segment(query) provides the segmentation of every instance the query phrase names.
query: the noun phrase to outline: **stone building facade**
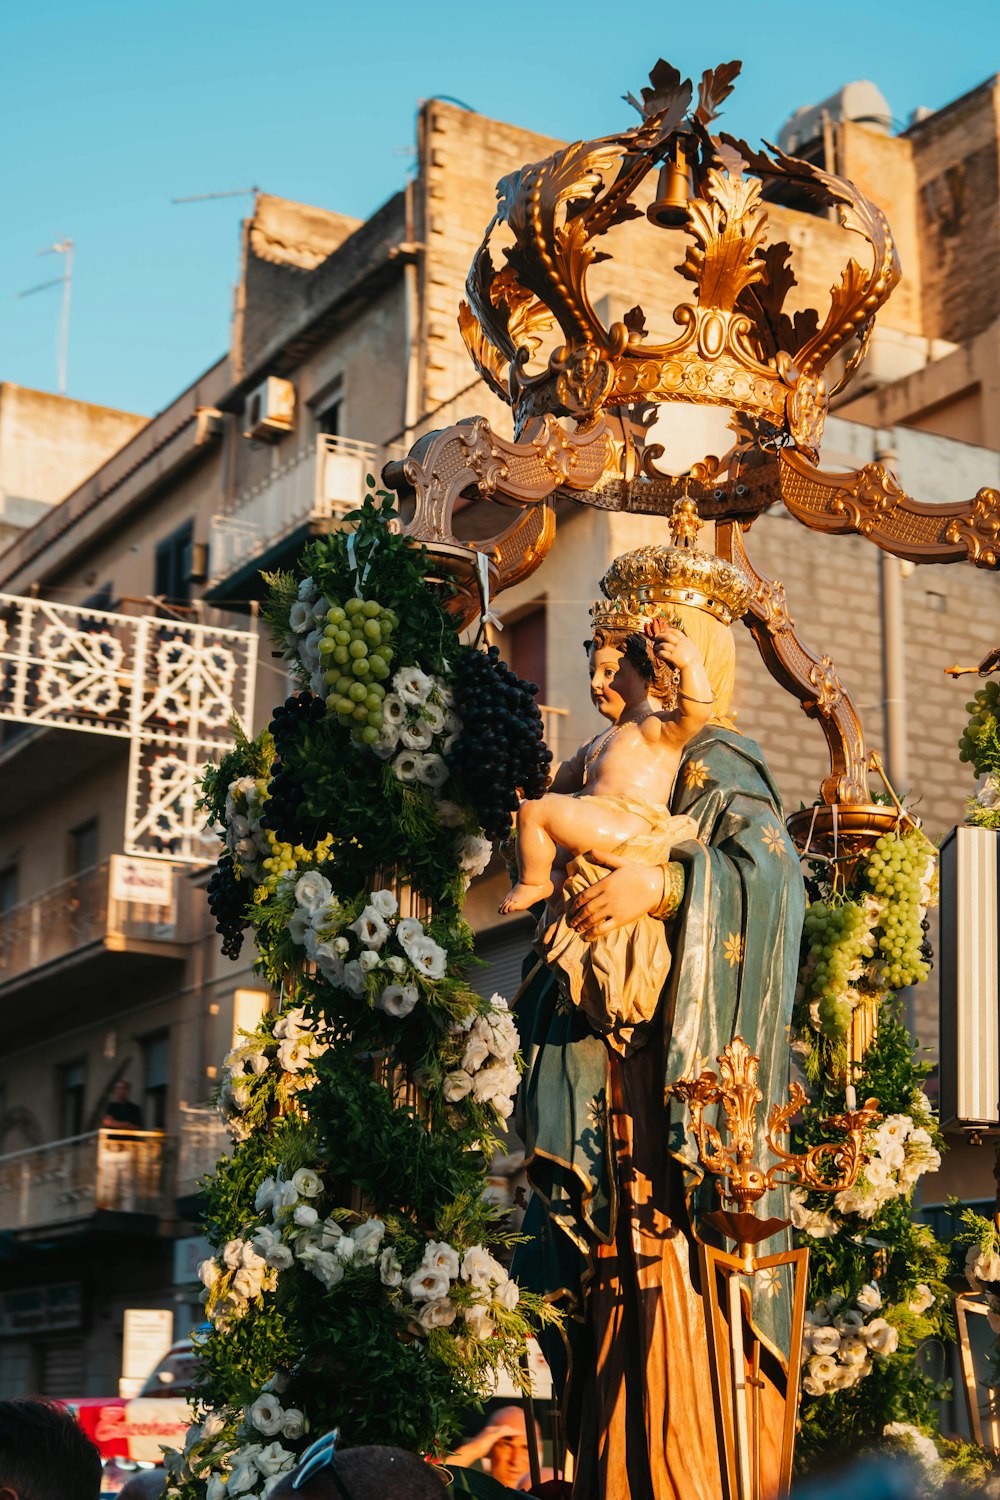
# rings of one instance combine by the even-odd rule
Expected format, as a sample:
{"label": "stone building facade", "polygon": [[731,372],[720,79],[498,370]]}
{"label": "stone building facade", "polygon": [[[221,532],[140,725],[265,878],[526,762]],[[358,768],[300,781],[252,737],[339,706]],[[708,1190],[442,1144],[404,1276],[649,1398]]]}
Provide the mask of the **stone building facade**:
{"label": "stone building facade", "polygon": [[[420,111],[416,176],[366,222],[261,194],[244,228],[233,343],[226,354],[0,554],[0,593],[100,606],[253,632],[260,570],[290,561],[310,535],[329,529],[364,493],[364,476],[404,453],[418,435],[479,412],[505,432],[509,414],[475,377],[455,319],[467,268],[493,211],[497,179],[558,143],[433,100]],[[17,792],[0,814],[0,992],[7,1018],[0,1072],[0,1234],[6,1289],[38,1310],[30,1334],[0,1317],[0,1393],[32,1389],[55,1395],[112,1393],[119,1374],[124,1307],[173,1307],[178,1334],[195,1318],[196,1177],[222,1142],[207,1107],[220,1060],[235,1035],[268,1001],[245,957],[235,965],[221,958],[204,905],[205,868],[176,864],[177,913],[170,936],[117,930],[99,899],[81,915],[85,891],[100,893],[134,807],[125,746],[80,729],[4,726],[0,774]],[[923,500],[951,499],[1000,482],[998,327],[1000,307],[1000,186],[996,79],[896,136],[851,119],[829,120],[809,150],[882,202],[898,237],[905,279],[882,314],[868,362],[830,421],[823,457],[827,468],[895,451],[902,480]],[[747,545],[760,571],[782,580],[802,639],[830,654],[861,712],[871,744],[894,749],[892,770],[936,837],[961,817],[970,783],[954,752],[968,690],[943,674],[954,660],[976,662],[996,641],[1000,580],[964,566],[905,569],[859,538],[821,538],[782,514],[765,514],[750,531]],[[660,523],[559,503],[557,541],[542,570],[500,599],[503,649],[518,670],[540,682],[550,740],[561,754],[595,731],[581,648],[598,579],[614,554],[662,536]],[[747,634],[739,633],[738,725],[762,743],[789,807],[813,800],[826,767],[822,736],[766,673]],[[608,237],[615,259],[595,269],[593,294],[608,319],[641,302],[650,328],[666,330],[685,289],[660,238],[624,227]],[[116,1080],[126,1079],[157,1139],[155,1180],[146,1201],[101,1199],[95,1134]],[[824,298],[845,263],[845,230],[806,203],[771,202],[772,227],[795,246],[798,306]],[[524,926],[495,917],[503,876],[496,870],[472,890],[469,909],[489,965],[484,981],[509,991],[525,941]],[[949,1190],[983,1198],[991,1165],[967,1148],[954,1154]],[[287,688],[280,666],[261,643],[254,729]],[[25,1218],[16,1187],[26,1174],[55,1182],[53,1194]],[[44,1289],[76,1286],[75,1315],[46,1321]],[[934,1046],[937,998],[930,989],[913,1003],[920,1040]],[[56,934],[42,961],[13,942],[32,920]],[[902,667],[885,642],[901,625]]]}

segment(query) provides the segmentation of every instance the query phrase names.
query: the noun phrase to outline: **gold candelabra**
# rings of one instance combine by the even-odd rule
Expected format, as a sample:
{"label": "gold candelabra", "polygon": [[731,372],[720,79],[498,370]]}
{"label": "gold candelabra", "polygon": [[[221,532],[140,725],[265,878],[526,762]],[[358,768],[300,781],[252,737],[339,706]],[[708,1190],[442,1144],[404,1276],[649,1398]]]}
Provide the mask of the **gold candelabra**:
{"label": "gold candelabra", "polygon": [[[793,1153],[782,1143],[808,1096],[796,1081],[789,1086],[787,1102],[770,1105],[764,1138],[775,1161],[767,1170],[756,1161],[758,1109],[764,1101],[757,1080],[759,1059],[739,1035],[718,1055],[719,1072],[709,1069],[668,1086],[667,1092],[687,1103],[701,1165],[717,1178],[723,1208],[700,1215],[696,1228],[724,1496],[729,1500],[764,1500],[765,1493],[780,1500],[789,1493],[801,1366],[809,1251],[805,1248],[760,1255],[756,1247],[791,1224],[787,1218],[760,1217],[756,1207],[767,1192],[781,1185],[795,1184],[831,1193],[851,1188],[865,1159],[863,1134],[878,1117],[878,1100],[868,1099],[859,1110],[849,1087],[846,1110],[828,1118],[823,1125],[840,1136]],[[752,1318],[753,1290],[765,1285],[775,1291],[786,1266],[792,1282],[791,1340],[787,1363],[771,1358]],[[765,1394],[770,1386],[781,1417],[780,1457],[777,1487],[765,1485],[761,1460]],[[736,1255],[704,1240],[703,1229],[710,1229],[737,1244]],[[725,1135],[705,1111],[721,1106]]]}

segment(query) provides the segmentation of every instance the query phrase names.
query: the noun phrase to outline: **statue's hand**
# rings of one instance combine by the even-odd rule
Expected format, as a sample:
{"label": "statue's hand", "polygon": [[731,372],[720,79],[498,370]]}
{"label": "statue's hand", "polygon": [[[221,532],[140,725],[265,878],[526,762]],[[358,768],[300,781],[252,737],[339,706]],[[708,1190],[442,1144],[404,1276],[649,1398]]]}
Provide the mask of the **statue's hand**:
{"label": "statue's hand", "polygon": [[664,875],[659,866],[644,866],[611,854],[591,850],[584,856],[588,862],[608,868],[610,873],[573,897],[567,907],[566,920],[586,941],[591,941],[650,913],[661,904],[663,897]]}

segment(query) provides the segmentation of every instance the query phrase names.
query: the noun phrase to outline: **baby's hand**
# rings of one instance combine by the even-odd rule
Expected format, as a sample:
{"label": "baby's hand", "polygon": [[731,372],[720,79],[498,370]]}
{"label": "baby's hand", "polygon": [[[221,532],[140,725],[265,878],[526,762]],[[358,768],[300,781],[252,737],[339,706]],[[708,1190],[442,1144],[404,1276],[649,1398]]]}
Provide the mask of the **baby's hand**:
{"label": "baby's hand", "polygon": [[698,664],[701,659],[695,645],[684,632],[661,619],[655,619],[648,622],[645,627],[646,634],[653,641],[653,651],[657,660],[666,662],[680,669]]}

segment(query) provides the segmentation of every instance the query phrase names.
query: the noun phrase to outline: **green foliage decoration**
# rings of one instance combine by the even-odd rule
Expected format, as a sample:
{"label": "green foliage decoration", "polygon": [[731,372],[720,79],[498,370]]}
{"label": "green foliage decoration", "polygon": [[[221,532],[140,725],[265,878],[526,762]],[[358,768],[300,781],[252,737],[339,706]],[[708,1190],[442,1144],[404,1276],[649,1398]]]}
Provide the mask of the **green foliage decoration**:
{"label": "green foliage decoration", "polygon": [[454,710],[454,672],[475,648],[461,643],[447,607],[449,585],[428,581],[427,557],[397,534],[387,497],[373,493],[342,530],[309,546],[296,574],[271,574],[264,618],[301,689],[276,710],[268,730],[253,740],[235,725],[233,749],[204,775],[202,804],[224,841],[212,906],[228,952],[246,926],[257,944],[257,970],[276,992],[277,1003],[227,1056],[217,1102],[233,1133],[233,1148],[203,1185],[211,1258],[201,1267],[208,1329],[199,1338],[198,1409],[184,1453],[170,1457],[169,1500],[263,1500],[311,1438],[338,1425],[347,1444],[392,1443],[431,1455],[445,1453],[502,1368],[520,1386],[526,1337],[556,1315],[542,1299],[517,1287],[506,1271],[516,1238],[484,1193],[487,1170],[522,1067],[517,1032],[505,999],[476,992],[472,933],[460,914],[468,881],[490,858],[470,791],[450,764],[449,751],[467,730]]}

